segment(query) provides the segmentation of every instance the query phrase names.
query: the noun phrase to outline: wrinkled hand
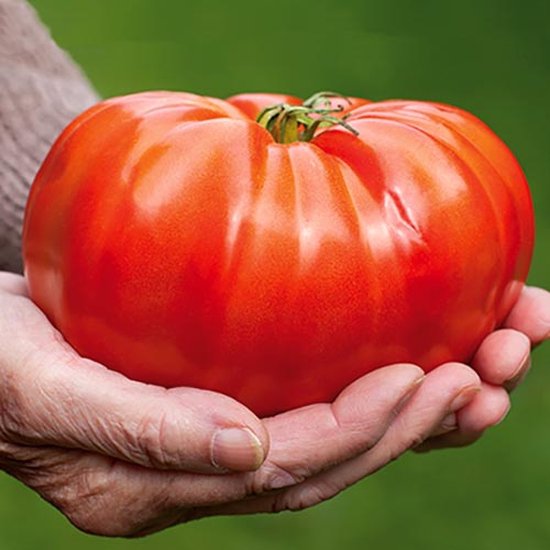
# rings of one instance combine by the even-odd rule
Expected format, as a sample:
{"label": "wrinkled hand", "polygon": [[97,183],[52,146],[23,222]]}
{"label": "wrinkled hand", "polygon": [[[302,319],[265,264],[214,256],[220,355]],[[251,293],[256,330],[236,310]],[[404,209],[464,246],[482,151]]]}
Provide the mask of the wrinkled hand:
{"label": "wrinkled hand", "polygon": [[[23,278],[0,273],[0,466],[54,504],[80,529],[97,534],[135,536],[208,515],[306,508],[330,497],[437,433],[450,429],[445,423],[458,411],[458,430],[429,440],[438,444],[455,444],[441,438],[455,437],[464,441],[481,426],[470,418],[481,408],[486,422],[507,411],[507,402],[493,397],[504,390],[481,381],[471,368],[457,363],[444,365],[424,377],[415,365],[393,365],[369,374],[347,387],[334,403],[309,406],[260,421],[246,408],[224,395],[189,388],[165,389],[132,381],[92,361],[80,358],[27,297]],[[486,380],[499,385],[509,374],[498,357],[490,358],[505,343],[489,339],[501,338],[515,351],[517,334],[500,331],[488,338],[476,358]],[[510,325],[526,331],[537,342],[543,338],[540,320],[536,320],[538,307],[522,301],[510,316]],[[489,402],[491,415],[484,414]]]}

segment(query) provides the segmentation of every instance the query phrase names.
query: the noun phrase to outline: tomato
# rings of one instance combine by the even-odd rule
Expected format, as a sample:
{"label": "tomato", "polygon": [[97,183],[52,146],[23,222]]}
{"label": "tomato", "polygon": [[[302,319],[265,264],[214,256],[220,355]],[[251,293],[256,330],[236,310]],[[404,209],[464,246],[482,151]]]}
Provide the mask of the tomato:
{"label": "tomato", "polygon": [[[343,387],[369,371],[394,362],[415,362],[427,371],[448,360],[468,361],[483,338],[503,322],[525,282],[533,250],[534,224],[532,203],[524,174],[511,152],[483,122],[456,107],[427,102],[318,99],[302,109],[299,98],[269,94],[245,94],[222,100],[184,93],[150,92],[107,100],[89,109],[67,127],[52,148],[33,184],[26,212],[23,241],[25,269],[31,296],[77,352],[135,379],[168,387],[187,385],[222,392],[237,399],[262,416],[334,398]],[[304,142],[304,121],[322,119]],[[264,108],[286,102],[285,125],[280,111]],[[254,120],[262,110],[270,123],[262,125]]]}

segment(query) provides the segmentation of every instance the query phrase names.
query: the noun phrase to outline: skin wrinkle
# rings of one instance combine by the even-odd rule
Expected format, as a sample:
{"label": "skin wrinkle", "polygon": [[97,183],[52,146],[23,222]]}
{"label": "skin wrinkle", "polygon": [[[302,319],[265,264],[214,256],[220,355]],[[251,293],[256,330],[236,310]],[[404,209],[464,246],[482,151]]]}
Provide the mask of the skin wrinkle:
{"label": "skin wrinkle", "polygon": [[[38,437],[46,437],[55,438],[61,420],[65,422],[70,418],[68,414],[61,418],[57,412],[58,407],[57,396],[52,395],[49,389],[53,386],[49,384],[40,384],[41,380],[31,366],[37,362],[41,365],[41,373],[49,372],[55,368],[55,354],[50,365],[42,360],[43,352],[38,350],[31,350],[23,362],[17,370],[19,374],[14,376],[14,385],[9,389],[10,407],[10,415],[1,425],[11,431],[11,438],[20,438],[23,443],[31,442]],[[69,393],[65,398],[67,404],[66,413],[70,411],[71,398]],[[37,400],[40,400],[40,408],[35,407]],[[34,388],[34,392],[28,389]]]}
{"label": "skin wrinkle", "polygon": [[147,457],[150,463],[154,468],[170,466],[177,467],[180,462],[177,442],[174,446],[173,437],[170,437],[170,432],[174,429],[170,427],[171,419],[169,419],[170,411],[161,409],[160,413],[155,412],[146,414],[137,427],[136,447]]}
{"label": "skin wrinkle", "polygon": [[[0,371],[2,374],[2,382],[0,392],[0,436],[8,441],[21,439],[25,440],[25,436],[20,433],[25,429],[27,422],[22,413],[26,397],[25,392],[20,389],[21,385],[20,383],[21,377],[19,369],[10,369],[2,368]],[[32,354],[29,353],[18,361],[22,364],[28,363]]]}

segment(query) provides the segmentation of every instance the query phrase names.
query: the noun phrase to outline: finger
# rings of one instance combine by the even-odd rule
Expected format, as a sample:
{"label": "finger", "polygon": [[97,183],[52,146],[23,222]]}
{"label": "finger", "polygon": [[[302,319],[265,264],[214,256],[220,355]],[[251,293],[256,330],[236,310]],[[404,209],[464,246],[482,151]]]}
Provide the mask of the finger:
{"label": "finger", "polygon": [[400,410],[421,384],[425,375],[417,365],[399,364],[379,369],[364,376],[345,389],[332,404],[318,404],[291,411],[263,421],[270,434],[271,446],[269,456],[264,466],[254,474],[252,493],[259,493],[297,483],[336,464],[349,459],[374,446],[383,435]]}
{"label": "finger", "polygon": [[237,471],[256,470],[264,460],[268,446],[268,439],[260,421],[243,406],[223,395],[191,388],[179,388],[168,390],[130,381],[91,362],[79,360],[70,362],[59,359],[54,362],[37,365],[42,371],[30,378],[30,372],[20,374],[9,389],[11,409],[3,427],[8,429],[11,436],[29,444],[46,444],[92,450],[149,467],[211,472],[226,469]]}
{"label": "finger", "polygon": [[512,390],[526,374],[530,364],[530,339],[524,334],[512,329],[502,329],[492,333],[484,340],[473,358],[472,365],[484,381],[498,386],[506,385],[507,389]]}
{"label": "finger", "polygon": [[0,434],[9,440],[36,445],[53,445],[95,451],[145,466],[195,471],[218,472],[222,469],[241,471],[255,470],[263,462],[268,449],[268,436],[260,420],[250,411],[232,399],[220,394],[189,388],[166,389],[132,381],[92,361],[82,359],[68,346],[40,312],[29,300],[23,300],[11,322],[0,316],[0,369],[3,381],[0,392],[3,413],[0,418]]}
{"label": "finger", "polygon": [[501,387],[483,383],[479,394],[468,404],[456,414],[454,429],[448,433],[429,438],[413,450],[417,452],[424,452],[436,449],[465,446],[477,441],[488,428],[495,426],[504,420],[510,409],[510,401],[508,393]]}
{"label": "finger", "polygon": [[[197,511],[198,515],[233,514],[243,514],[260,512],[303,509],[328,499],[364,477],[374,472],[407,450],[415,446],[429,436],[445,416],[465,406],[480,390],[480,380],[474,371],[465,365],[453,363],[444,365],[429,373],[423,383],[413,395],[376,445],[370,450],[362,454],[287,489],[253,499],[236,502]],[[277,448],[277,437],[271,433],[272,447]]]}
{"label": "finger", "polygon": [[7,293],[24,296],[28,296],[27,286],[25,280],[22,276],[13,273],[7,272],[0,272],[0,293]]}
{"label": "finger", "polygon": [[[234,507],[244,506],[245,511],[258,511],[267,510],[264,497],[270,502],[274,497],[273,492],[282,493],[281,488],[296,484],[304,479],[361,453],[375,445],[399,412],[418,389],[425,378],[423,371],[415,365],[399,364],[379,369],[363,377],[346,388],[332,404],[317,404],[292,411],[264,420],[269,432],[271,445],[268,459],[257,472],[239,476],[223,477],[223,492],[218,486],[218,495],[224,495],[227,501],[223,504],[211,503],[206,507],[197,506],[191,511],[177,517],[173,522],[220,513],[234,513]],[[178,494],[172,487],[169,499],[172,508],[178,507]],[[245,496],[250,497],[242,504],[238,504]],[[270,491],[269,497],[257,496]],[[234,498],[226,498],[231,493]]]}
{"label": "finger", "polygon": [[534,346],[550,338],[550,292],[540,288],[534,287],[525,287],[518,300],[505,322],[505,326],[521,332],[527,335]]}

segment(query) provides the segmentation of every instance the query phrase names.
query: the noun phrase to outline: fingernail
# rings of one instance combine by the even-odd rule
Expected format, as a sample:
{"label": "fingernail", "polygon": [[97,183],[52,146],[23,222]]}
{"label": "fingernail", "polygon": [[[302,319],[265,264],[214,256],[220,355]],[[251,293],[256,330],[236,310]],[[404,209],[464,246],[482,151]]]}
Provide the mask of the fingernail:
{"label": "fingernail", "polygon": [[248,428],[227,428],[217,431],[212,440],[211,451],[211,462],[215,467],[235,471],[249,471],[257,469],[263,462],[265,457],[261,442],[255,434]]}
{"label": "fingernail", "polygon": [[413,395],[415,394],[419,387],[424,381],[427,376],[423,375],[416,380],[415,380],[404,395],[402,396],[395,409],[397,413],[400,412]]}
{"label": "fingernail", "polygon": [[284,472],[279,472],[274,478],[269,481],[268,486],[270,490],[283,489],[297,484],[298,482],[291,474]]}
{"label": "fingernail", "polygon": [[456,415],[455,413],[451,413],[446,416],[441,423],[441,429],[445,431],[445,432],[449,432],[452,430],[456,429],[458,427],[458,423],[456,419]]}
{"label": "fingernail", "polygon": [[504,388],[508,391],[513,390],[516,386],[520,384],[526,376],[529,370],[531,358],[529,353],[525,359],[509,380],[504,383]]}
{"label": "fingernail", "polygon": [[505,419],[509,412],[511,408],[511,404],[509,403],[506,409],[502,415],[494,424],[494,426],[495,426],[501,423]]}
{"label": "fingernail", "polygon": [[457,418],[455,413],[450,413],[444,418],[438,428],[433,435],[435,436],[444,434],[454,430],[458,427]]}
{"label": "fingernail", "polygon": [[450,410],[453,412],[457,411],[463,407],[471,401],[475,395],[479,393],[480,389],[478,386],[468,386],[459,392],[453,400],[450,405]]}

